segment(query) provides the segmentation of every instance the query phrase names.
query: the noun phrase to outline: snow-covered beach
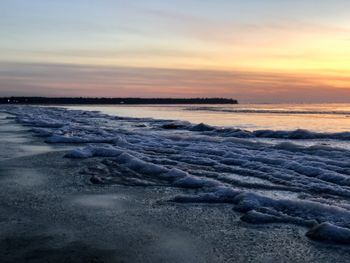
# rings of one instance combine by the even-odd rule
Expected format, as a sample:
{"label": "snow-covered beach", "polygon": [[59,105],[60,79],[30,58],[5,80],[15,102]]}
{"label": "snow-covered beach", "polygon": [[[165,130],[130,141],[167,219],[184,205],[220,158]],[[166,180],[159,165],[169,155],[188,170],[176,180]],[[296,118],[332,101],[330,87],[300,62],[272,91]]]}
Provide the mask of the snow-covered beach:
{"label": "snow-covered beach", "polygon": [[[165,262],[312,262],[346,262],[350,255],[349,245],[350,241],[350,151],[345,147],[323,144],[322,140],[348,143],[350,139],[350,133],[345,131],[333,132],[310,131],[301,129],[293,131],[258,130],[252,131],[233,128],[225,128],[204,124],[193,124],[187,121],[113,116],[93,111],[73,110],[62,108],[23,106],[1,106],[1,146],[3,150],[1,154],[2,194],[2,215],[3,234],[7,239],[1,246],[2,254],[9,254],[5,247],[8,242],[16,244],[13,249],[21,251],[20,256],[27,257],[35,262],[35,258],[43,254],[61,256],[68,250],[76,257],[82,251],[89,251],[84,262],[94,257],[107,262]],[[300,139],[306,139],[314,143],[302,145]]]}

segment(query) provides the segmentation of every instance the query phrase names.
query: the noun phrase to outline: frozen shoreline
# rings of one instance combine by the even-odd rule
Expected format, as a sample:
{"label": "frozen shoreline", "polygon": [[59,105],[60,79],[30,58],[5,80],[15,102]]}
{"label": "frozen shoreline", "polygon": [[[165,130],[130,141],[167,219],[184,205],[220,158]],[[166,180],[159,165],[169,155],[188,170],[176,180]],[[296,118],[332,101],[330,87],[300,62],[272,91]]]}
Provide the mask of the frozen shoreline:
{"label": "frozen shoreline", "polygon": [[[228,143],[204,134],[193,134],[194,131],[182,131],[161,129],[147,126],[147,121],[118,118],[109,119],[107,116],[95,113],[71,112],[66,110],[27,108],[19,116],[26,119],[26,125],[47,127],[36,127],[34,131],[48,140],[48,132],[65,132],[65,145],[76,148],[71,142],[91,145],[67,153],[72,157],[97,157],[95,158],[74,159],[62,158],[67,152],[54,152],[47,155],[36,155],[35,160],[31,157],[19,157],[14,160],[3,161],[2,169],[29,167],[42,169],[40,178],[54,179],[49,185],[60,202],[52,207],[63,211],[62,220],[79,206],[92,208],[89,213],[78,212],[97,220],[94,214],[98,208],[100,214],[98,220],[117,220],[121,209],[126,214],[120,222],[128,220],[131,212],[124,208],[137,206],[136,221],[147,215],[159,223],[167,230],[167,225],[177,233],[180,229],[185,229],[184,237],[192,233],[203,237],[209,235],[210,244],[202,244],[191,235],[190,241],[184,242],[181,235],[170,238],[169,243],[175,241],[189,245],[186,262],[221,262],[224,258],[239,257],[238,262],[244,262],[248,258],[258,261],[257,257],[264,249],[268,249],[270,259],[274,260],[283,250],[284,262],[297,258],[302,262],[307,262],[318,253],[331,254],[328,258],[333,260],[323,259],[318,262],[340,262],[349,252],[347,248],[335,246],[327,249],[320,244],[309,241],[303,234],[315,224],[314,219],[333,223],[323,226],[314,234],[324,240],[323,232],[338,234],[329,241],[342,243],[347,240],[346,231],[333,227],[337,225],[343,227],[348,221],[348,206],[347,187],[322,178],[317,180],[325,185],[337,186],[338,192],[332,192],[330,187],[327,195],[322,195],[317,199],[318,193],[314,189],[302,188],[302,181],[297,192],[294,185],[278,184],[270,178],[264,178],[264,171],[260,169],[260,176],[237,174],[244,167],[238,161],[239,151],[244,152],[243,156],[252,162],[253,155],[257,155],[262,148],[269,154],[273,153],[286,154],[285,152],[308,159],[314,163],[318,161],[328,161],[322,169],[335,170],[333,176],[346,171],[339,165],[335,167],[341,153],[343,159],[345,150],[327,151],[288,147],[282,149],[270,148],[265,145],[244,139],[231,140],[228,148],[221,149]],[[208,172],[220,174],[220,170],[210,170],[214,161],[221,162],[220,151],[232,149],[235,145],[235,163],[226,163],[225,166],[238,166],[234,177],[210,177]],[[194,260],[204,251],[197,251],[198,255],[191,254],[198,247],[212,248],[214,242],[219,242],[218,251],[204,255],[201,260]],[[52,121],[28,122],[28,113],[34,121],[36,116],[56,116]],[[289,243],[296,251],[289,251],[276,246],[276,242]],[[67,191],[71,193],[70,208],[66,210],[62,202],[67,195]],[[273,158],[262,160],[271,167],[283,173],[283,169],[268,161],[279,159]],[[239,219],[244,211],[248,211],[242,220],[254,223],[273,223],[266,225],[256,225],[246,224]],[[242,250],[248,246],[255,248],[255,252],[245,251],[239,256],[237,248]],[[175,249],[173,262],[179,262],[181,251]],[[302,213],[306,209],[315,210],[306,219]],[[180,204],[166,202],[172,200],[180,202],[189,202],[193,204]],[[152,228],[151,234],[157,239],[158,231]],[[110,134],[116,131],[120,134],[112,140]],[[91,178],[95,178],[98,185],[91,184]],[[52,171],[56,175],[47,177],[48,171]],[[189,159],[190,156],[197,156],[200,160]],[[181,159],[178,152],[182,149],[181,155],[188,159]],[[91,125],[98,125],[99,129],[92,129]],[[22,136],[31,136],[24,130]],[[253,166],[259,170],[256,159]],[[304,226],[298,228],[290,223]],[[148,223],[141,228],[146,231]],[[159,251],[163,256],[169,252]],[[158,213],[155,220],[152,213]],[[113,224],[109,221],[109,227],[113,228]],[[53,143],[61,142],[54,138]],[[70,123],[62,126],[60,122]],[[77,190],[81,195],[74,195]],[[32,190],[39,186],[34,184]],[[8,194],[2,193],[5,199]],[[190,135],[190,140],[184,138]],[[15,121],[9,118],[10,123]],[[42,187],[47,190],[44,183]],[[193,247],[193,243],[199,243]]]}

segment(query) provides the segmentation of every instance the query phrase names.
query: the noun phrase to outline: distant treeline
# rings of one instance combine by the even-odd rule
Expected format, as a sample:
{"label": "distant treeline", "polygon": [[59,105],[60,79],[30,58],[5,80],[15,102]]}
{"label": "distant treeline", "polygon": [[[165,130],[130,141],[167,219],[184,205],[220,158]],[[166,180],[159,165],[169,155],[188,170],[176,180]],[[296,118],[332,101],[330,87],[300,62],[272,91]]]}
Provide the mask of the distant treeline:
{"label": "distant treeline", "polygon": [[223,98],[95,98],[73,97],[4,97],[0,99],[0,104],[238,104],[238,100]]}

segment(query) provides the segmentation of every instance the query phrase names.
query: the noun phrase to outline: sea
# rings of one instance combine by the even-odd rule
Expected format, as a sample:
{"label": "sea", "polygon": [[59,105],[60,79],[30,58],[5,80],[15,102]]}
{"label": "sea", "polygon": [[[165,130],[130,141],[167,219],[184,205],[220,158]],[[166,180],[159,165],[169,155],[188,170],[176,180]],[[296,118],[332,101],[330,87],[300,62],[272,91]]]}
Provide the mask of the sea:
{"label": "sea", "polygon": [[[265,130],[270,131],[281,131],[285,132],[302,130],[302,131],[314,133],[328,133],[332,134],[343,133],[350,133],[350,104],[237,104],[235,105],[112,105],[102,105],[66,106],[66,108],[90,111],[98,111],[109,115],[125,117],[144,118],[151,118],[161,120],[171,120],[188,121],[194,124],[198,124],[203,123],[209,125],[225,128],[232,128],[253,131]],[[320,144],[340,148],[344,148],[350,150],[350,140],[340,140],[332,138],[322,138],[321,140],[316,138],[301,137],[293,139],[293,143],[306,146],[310,146]],[[280,143],[286,141],[284,138],[273,137],[267,138],[259,138],[259,141],[270,143]]]}
{"label": "sea", "polygon": [[202,123],[210,125],[236,128],[250,130],[260,130],[264,129],[273,130],[290,130],[303,129],[315,132],[343,132],[350,131],[350,104],[238,104],[236,105],[112,105],[99,105],[70,106],[67,108],[86,110],[96,110],[111,115],[127,117],[163,119],[184,120],[197,124]]}

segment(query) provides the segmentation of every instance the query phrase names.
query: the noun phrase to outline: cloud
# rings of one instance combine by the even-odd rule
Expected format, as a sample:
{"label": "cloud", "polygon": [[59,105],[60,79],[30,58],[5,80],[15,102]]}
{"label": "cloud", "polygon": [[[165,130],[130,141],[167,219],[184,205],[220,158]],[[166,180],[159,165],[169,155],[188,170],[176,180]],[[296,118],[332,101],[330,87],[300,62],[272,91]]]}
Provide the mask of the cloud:
{"label": "cloud", "polygon": [[236,98],[242,102],[350,102],[350,87],[342,88],[328,84],[340,80],[344,83],[350,83],[349,77],[329,76],[325,81],[317,76],[307,75],[238,71],[190,70],[145,68],[85,66],[57,64],[0,63],[0,96],[23,95],[62,96],[99,96],[132,97],[227,97]]}
{"label": "cloud", "polygon": [[[324,35],[331,36],[340,35],[342,36],[350,33],[350,26],[342,24],[330,24],[318,19],[320,21],[314,21],[308,17],[282,16],[276,12],[272,15],[265,14],[263,11],[256,13],[256,17],[248,20],[244,19],[247,14],[238,13],[239,8],[233,9],[233,18],[227,19],[223,19],[219,16],[215,15],[207,15],[203,16],[184,11],[179,11],[168,9],[157,9],[149,7],[134,7],[135,13],[146,17],[157,22],[157,29],[161,31],[184,36],[191,39],[194,39],[209,43],[228,45],[237,44],[249,44],[252,39],[256,40],[255,46],[259,43],[271,47],[272,42],[264,40],[272,38],[276,45],[283,43],[287,43],[296,36],[304,36],[310,35],[317,36]],[[154,28],[154,23],[149,24]],[[222,9],[221,12],[226,13]]]}

